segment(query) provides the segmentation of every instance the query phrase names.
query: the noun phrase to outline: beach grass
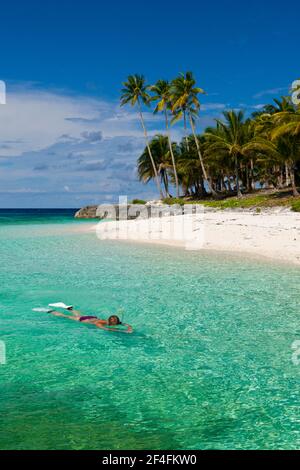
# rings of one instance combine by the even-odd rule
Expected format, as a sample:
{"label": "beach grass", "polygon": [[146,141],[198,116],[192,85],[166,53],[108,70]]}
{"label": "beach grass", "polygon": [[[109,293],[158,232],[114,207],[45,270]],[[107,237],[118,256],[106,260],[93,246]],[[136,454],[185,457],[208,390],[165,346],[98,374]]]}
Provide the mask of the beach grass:
{"label": "beach grass", "polygon": [[240,198],[233,196],[220,199],[206,199],[180,198],[168,198],[163,201],[166,204],[178,204],[182,205],[187,204],[201,204],[212,208],[221,209],[252,209],[258,212],[262,209],[267,208],[283,207],[290,208],[296,212],[300,212],[300,197],[296,198],[292,196],[291,191],[287,190],[283,190],[281,191],[267,191],[256,193],[249,193]]}
{"label": "beach grass", "polygon": [[131,204],[135,205],[146,204],[146,201],[141,199],[133,199],[131,202]]}

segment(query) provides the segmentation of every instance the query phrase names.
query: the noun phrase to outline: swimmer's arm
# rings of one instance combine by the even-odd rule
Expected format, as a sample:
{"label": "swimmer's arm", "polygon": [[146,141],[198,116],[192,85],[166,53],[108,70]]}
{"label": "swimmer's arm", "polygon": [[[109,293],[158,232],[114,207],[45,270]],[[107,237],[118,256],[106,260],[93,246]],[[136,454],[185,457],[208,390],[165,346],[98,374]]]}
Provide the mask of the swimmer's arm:
{"label": "swimmer's arm", "polygon": [[124,326],[127,326],[127,330],[123,330],[125,334],[126,333],[131,333],[133,332],[133,328],[128,324],[123,323]]}
{"label": "swimmer's arm", "polygon": [[[108,323],[104,321],[104,323],[100,324],[99,325],[98,321],[96,326],[101,329],[112,332],[127,333],[132,333],[133,331],[132,327],[130,325],[126,324],[123,323],[124,326],[127,326],[127,330],[122,330],[115,328],[116,329],[107,327],[103,326]],[[101,322],[103,322],[102,320]]]}
{"label": "swimmer's arm", "polygon": [[83,316],[82,312],[81,312],[78,310],[74,310],[72,306],[71,308],[67,309],[70,313],[76,317],[80,317]]}

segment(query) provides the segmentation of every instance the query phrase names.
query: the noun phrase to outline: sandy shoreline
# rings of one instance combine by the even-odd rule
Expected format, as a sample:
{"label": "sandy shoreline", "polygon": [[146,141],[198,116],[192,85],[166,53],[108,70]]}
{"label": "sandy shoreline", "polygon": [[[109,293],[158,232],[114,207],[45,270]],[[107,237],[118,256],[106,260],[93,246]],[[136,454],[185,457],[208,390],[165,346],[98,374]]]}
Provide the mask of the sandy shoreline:
{"label": "sandy shoreline", "polygon": [[[251,255],[300,265],[300,213],[288,211],[271,210],[258,213],[247,211],[229,211],[206,211],[194,217],[191,223],[191,216],[179,215],[157,219],[122,221],[118,227],[120,231],[116,234],[114,222],[104,222],[84,228],[88,230],[95,231],[100,239],[117,239],[154,244],[159,244],[190,249],[211,250]],[[186,233],[182,234],[182,223],[187,227],[188,237],[196,235],[196,240],[187,242]]]}

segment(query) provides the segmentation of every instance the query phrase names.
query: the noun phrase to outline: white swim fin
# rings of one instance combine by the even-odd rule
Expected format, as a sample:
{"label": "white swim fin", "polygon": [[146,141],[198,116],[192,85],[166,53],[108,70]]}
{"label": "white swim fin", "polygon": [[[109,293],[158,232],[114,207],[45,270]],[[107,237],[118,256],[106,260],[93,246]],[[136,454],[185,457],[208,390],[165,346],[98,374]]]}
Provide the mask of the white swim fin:
{"label": "white swim fin", "polygon": [[69,309],[73,307],[72,305],[66,305],[66,304],[62,302],[57,302],[59,303],[53,303],[49,304],[49,307],[60,308],[65,309]]}
{"label": "white swim fin", "polygon": [[46,308],[33,308],[32,311],[36,312],[40,312],[49,313],[53,310],[52,309]]}

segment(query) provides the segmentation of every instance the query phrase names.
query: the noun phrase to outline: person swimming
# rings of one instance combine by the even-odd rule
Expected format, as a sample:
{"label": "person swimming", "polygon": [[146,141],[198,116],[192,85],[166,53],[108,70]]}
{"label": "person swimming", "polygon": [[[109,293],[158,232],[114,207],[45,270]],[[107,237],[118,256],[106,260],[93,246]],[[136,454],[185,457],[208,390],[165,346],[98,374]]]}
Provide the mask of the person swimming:
{"label": "person swimming", "polygon": [[[122,323],[117,315],[112,315],[106,320],[100,319],[96,316],[90,315],[83,315],[80,311],[72,309],[73,307],[66,309],[73,315],[69,315],[56,311],[48,312],[56,316],[65,318],[84,323],[94,324],[95,326],[104,330],[109,331],[128,333],[132,333],[133,331],[132,327],[128,324]],[[121,325],[127,327],[127,329],[121,329],[115,328]]]}

